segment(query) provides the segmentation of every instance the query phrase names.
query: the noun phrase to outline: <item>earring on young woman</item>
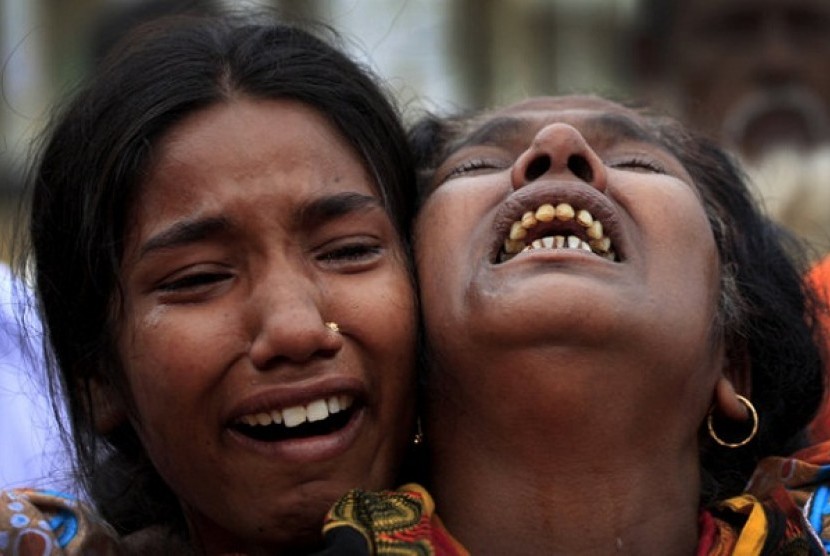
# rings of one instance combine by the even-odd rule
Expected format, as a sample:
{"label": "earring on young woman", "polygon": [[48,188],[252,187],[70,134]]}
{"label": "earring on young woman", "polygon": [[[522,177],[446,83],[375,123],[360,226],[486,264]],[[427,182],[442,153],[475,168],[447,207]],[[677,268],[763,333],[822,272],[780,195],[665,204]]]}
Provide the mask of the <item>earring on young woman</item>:
{"label": "earring on young woman", "polygon": [[748,399],[743,396],[736,394],[737,398],[749,411],[752,421],[752,428],[748,435],[743,439],[736,442],[728,442],[722,439],[715,431],[713,421],[714,407],[710,408],[707,418],[707,424],[709,435],[716,443],[729,448],[737,448],[748,444],[757,434],[759,423],[758,414],[752,403]]}

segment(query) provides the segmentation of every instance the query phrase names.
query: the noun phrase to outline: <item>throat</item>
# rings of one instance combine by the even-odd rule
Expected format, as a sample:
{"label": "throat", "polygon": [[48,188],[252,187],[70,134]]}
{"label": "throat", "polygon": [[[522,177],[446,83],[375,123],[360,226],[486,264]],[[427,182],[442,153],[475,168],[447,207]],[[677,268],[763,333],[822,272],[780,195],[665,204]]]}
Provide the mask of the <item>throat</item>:
{"label": "throat", "polygon": [[698,543],[699,487],[694,478],[700,471],[694,466],[681,470],[675,468],[667,475],[655,469],[617,467],[600,464],[594,467],[583,462],[582,472],[564,471],[552,462],[545,468],[527,465],[507,457],[500,462],[494,462],[491,454],[484,458],[451,457],[444,460],[455,459],[460,465],[437,465],[433,472],[431,488],[436,501],[437,512],[451,534],[473,554],[565,554],[569,555],[636,554],[686,555],[693,553]]}

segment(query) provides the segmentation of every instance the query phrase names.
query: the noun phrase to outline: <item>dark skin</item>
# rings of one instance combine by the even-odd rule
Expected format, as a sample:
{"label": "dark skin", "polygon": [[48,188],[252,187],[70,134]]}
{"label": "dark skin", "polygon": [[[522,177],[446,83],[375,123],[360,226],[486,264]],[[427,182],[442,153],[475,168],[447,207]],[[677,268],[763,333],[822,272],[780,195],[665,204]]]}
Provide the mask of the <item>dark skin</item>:
{"label": "dark skin", "polygon": [[[719,292],[719,262],[715,243],[694,183],[680,162],[642,130],[640,116],[610,102],[583,97],[531,99],[483,117],[439,167],[416,226],[416,250],[424,321],[435,367],[427,404],[432,467],[431,487],[446,526],[472,554],[598,554],[618,551],[636,554],[688,554],[696,547],[699,492],[699,428],[713,402],[729,419],[747,418],[734,390],[743,384],[743,368],[728,361],[722,339],[712,331]],[[546,249],[547,237],[578,237],[575,249]],[[546,223],[545,204],[555,206],[554,220]],[[535,225],[520,226],[529,211],[538,219]],[[603,230],[589,230],[589,221],[601,221]]]}

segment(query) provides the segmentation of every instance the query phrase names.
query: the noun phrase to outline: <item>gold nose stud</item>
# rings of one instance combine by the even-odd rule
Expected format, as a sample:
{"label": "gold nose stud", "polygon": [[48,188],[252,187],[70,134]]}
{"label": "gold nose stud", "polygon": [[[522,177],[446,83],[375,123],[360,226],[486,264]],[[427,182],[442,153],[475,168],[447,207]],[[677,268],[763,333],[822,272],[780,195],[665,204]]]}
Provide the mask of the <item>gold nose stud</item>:
{"label": "gold nose stud", "polygon": [[340,333],[340,329],[339,325],[335,322],[334,321],[330,321],[324,323],[327,328],[336,333]]}

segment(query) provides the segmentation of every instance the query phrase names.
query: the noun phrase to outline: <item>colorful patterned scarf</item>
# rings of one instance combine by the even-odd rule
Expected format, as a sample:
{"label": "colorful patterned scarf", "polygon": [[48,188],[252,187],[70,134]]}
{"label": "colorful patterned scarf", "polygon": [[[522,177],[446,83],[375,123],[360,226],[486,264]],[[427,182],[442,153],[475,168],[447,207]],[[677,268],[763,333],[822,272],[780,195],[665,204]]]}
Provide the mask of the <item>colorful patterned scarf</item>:
{"label": "colorful patterned scarf", "polygon": [[[825,548],[799,507],[819,508],[818,502],[810,487],[817,481],[830,477],[830,469],[791,458],[768,458],[761,463],[751,482],[752,492],[722,502],[714,508],[701,511],[699,519],[700,532],[696,556],[793,556],[797,555],[820,556],[825,554]],[[447,532],[434,510],[434,501],[424,488],[415,484],[408,484],[395,491],[373,492],[353,490],[336,503],[328,515],[323,529],[328,547],[321,555],[358,555],[469,556],[468,551]],[[830,505],[821,502],[821,512],[813,511],[830,534]]]}

